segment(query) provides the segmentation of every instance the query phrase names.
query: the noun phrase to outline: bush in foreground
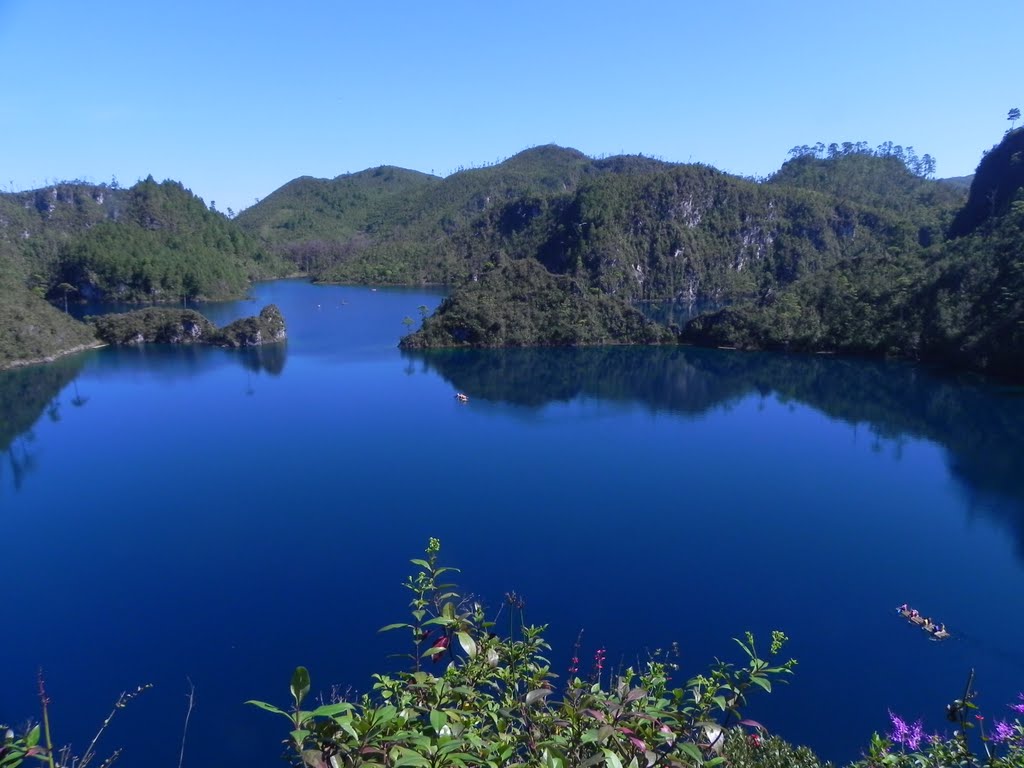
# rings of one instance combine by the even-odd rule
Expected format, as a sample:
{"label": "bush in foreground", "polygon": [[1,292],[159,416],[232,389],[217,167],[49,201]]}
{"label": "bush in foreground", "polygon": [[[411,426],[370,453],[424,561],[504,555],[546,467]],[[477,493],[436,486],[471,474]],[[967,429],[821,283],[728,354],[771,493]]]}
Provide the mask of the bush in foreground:
{"label": "bush in foreground", "polygon": [[[795,660],[776,663],[760,658],[752,634],[737,642],[747,659],[740,666],[718,661],[708,672],[691,678],[684,687],[670,688],[671,661],[658,655],[640,669],[609,670],[603,648],[596,651],[590,676],[580,674],[578,654],[574,656],[568,679],[559,688],[546,655],[545,627],[523,624],[521,598],[510,593],[502,609],[510,611],[510,635],[500,638],[479,601],[461,597],[446,580],[453,569],[437,565],[438,542],[432,538],[425,558],[412,561],[420,570],[404,584],[412,592],[411,621],[385,626],[383,631],[407,632],[411,641],[410,670],[396,675],[374,675],[373,691],[354,701],[333,701],[308,710],[302,708],[311,687],[308,671],[300,666],[292,676],[290,712],[260,701],[250,703],[288,719],[291,729],[286,743],[298,763],[317,768],[375,766],[439,768],[443,766],[538,766],[564,768],[602,764],[613,768],[649,766],[716,765],[725,762],[726,734],[732,728],[747,728],[756,736],[763,726],[741,715],[751,690],[771,691],[772,683],[792,672]],[[774,631],[768,658],[776,657],[787,638]]]}

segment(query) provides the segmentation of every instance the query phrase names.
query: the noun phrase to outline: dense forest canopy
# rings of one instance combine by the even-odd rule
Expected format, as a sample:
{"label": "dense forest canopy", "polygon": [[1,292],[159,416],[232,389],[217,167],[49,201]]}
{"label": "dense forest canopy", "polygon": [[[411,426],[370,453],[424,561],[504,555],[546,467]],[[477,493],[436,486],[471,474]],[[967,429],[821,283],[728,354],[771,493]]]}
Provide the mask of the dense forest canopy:
{"label": "dense forest canopy", "polygon": [[[61,310],[80,300],[182,303],[241,295],[250,280],[298,272],[322,281],[407,284],[442,283],[452,287],[451,298],[407,345],[575,344],[674,340],[722,346],[899,355],[1019,375],[1022,279],[1018,256],[1021,243],[1024,129],[1012,129],[983,159],[965,197],[967,179],[934,181],[935,159],[889,141],[872,148],[863,142],[798,145],[776,174],[760,181],[733,176],[704,165],[669,163],[639,155],[592,159],[575,150],[551,145],[531,148],[489,167],[461,170],[447,178],[386,166],[328,179],[296,178],[233,220],[217,212],[176,182],[147,179],[130,188],[69,183],[30,192],[0,195],[0,308],[10,327],[31,327],[37,338],[2,339],[0,354],[8,359],[88,341],[91,336]],[[712,310],[682,326],[654,331],[634,319],[632,303],[690,302]],[[515,298],[515,281],[534,287],[532,296]]]}

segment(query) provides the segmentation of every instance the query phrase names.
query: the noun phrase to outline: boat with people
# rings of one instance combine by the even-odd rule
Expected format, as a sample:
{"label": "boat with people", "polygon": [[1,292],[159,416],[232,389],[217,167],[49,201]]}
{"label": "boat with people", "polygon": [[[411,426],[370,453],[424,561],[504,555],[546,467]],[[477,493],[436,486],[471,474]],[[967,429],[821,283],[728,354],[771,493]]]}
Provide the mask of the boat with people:
{"label": "boat with people", "polygon": [[455,394],[455,398],[458,402],[463,403],[467,403],[469,398],[463,393],[459,392]]}
{"label": "boat with people", "polygon": [[897,613],[916,626],[927,632],[934,639],[939,640],[948,639],[951,635],[944,623],[935,621],[928,617],[923,616],[919,611],[910,607],[905,603],[897,608]]}

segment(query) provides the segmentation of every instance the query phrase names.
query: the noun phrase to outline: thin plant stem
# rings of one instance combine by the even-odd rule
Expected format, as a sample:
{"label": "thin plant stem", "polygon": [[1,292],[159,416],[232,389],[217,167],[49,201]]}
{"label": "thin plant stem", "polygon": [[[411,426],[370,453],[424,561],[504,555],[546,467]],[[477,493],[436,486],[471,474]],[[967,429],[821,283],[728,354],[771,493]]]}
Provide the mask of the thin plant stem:
{"label": "thin plant stem", "polygon": [[38,672],[38,678],[39,694],[41,703],[43,723],[44,736],[46,748],[45,761],[51,768],[56,768],[53,756],[53,748],[48,713],[48,707],[49,701],[45,691],[45,684],[42,669],[41,667]]}
{"label": "thin plant stem", "polygon": [[188,702],[188,706],[185,719],[184,724],[178,768],[183,768],[184,752],[190,716],[194,706],[195,685],[188,676],[187,680],[190,686],[190,690],[187,696]]}

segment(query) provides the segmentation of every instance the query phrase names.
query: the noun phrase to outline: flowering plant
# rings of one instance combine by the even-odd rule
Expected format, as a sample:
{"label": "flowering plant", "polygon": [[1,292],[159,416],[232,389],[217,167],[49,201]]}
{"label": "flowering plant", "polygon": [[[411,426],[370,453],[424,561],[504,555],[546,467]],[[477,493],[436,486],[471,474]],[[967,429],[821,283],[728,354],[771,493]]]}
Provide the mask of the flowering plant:
{"label": "flowering plant", "polygon": [[[446,579],[453,569],[437,565],[440,544],[432,538],[424,558],[411,561],[420,570],[404,584],[412,592],[411,621],[388,625],[382,631],[407,631],[412,643],[409,671],[395,675],[374,675],[373,691],[353,701],[332,701],[309,710],[301,708],[310,688],[308,671],[298,667],[291,685],[293,705],[289,712],[263,702],[249,703],[288,719],[291,729],[286,745],[296,760],[312,768],[339,768],[353,766],[422,766],[426,768],[523,765],[563,768],[599,764],[615,768],[721,764],[729,732],[741,728],[763,731],[762,725],[742,717],[751,690],[771,691],[772,683],[791,673],[796,661],[778,663],[760,658],[752,634],[737,642],[747,658],[741,666],[719,661],[707,671],[674,688],[670,683],[675,664],[653,656],[642,668],[609,669],[604,646],[594,652],[593,672],[587,680],[579,678],[579,641],[573,655],[571,676],[560,684],[546,656],[550,648],[543,636],[546,627],[526,624],[524,617],[525,599],[510,592],[500,610],[510,612],[509,635],[496,635],[497,619],[489,619],[480,601],[461,597]],[[768,656],[774,658],[788,638],[774,631]]]}
{"label": "flowering plant", "polygon": [[[958,726],[951,735],[925,734],[922,719],[911,723],[889,710],[892,729],[886,737],[875,734],[865,759],[854,765],[858,768],[923,768],[927,766],[972,768],[983,766],[994,768],[1024,768],[1024,728],[1019,719],[994,718],[990,734],[985,732],[985,717],[978,713],[973,688],[974,670],[969,675],[963,697],[947,706],[947,718]],[[1024,714],[1024,693],[1018,693],[1019,703],[1008,704],[1008,708],[1018,714]],[[976,728],[982,745],[980,752],[972,749],[969,733]]]}

